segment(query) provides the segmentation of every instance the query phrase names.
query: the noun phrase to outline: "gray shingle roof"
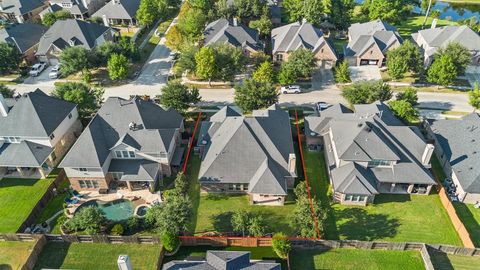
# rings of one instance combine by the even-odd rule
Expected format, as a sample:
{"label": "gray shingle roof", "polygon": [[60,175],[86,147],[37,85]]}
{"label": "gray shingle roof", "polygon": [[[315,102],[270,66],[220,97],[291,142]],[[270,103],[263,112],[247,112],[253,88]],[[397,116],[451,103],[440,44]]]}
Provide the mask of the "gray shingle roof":
{"label": "gray shingle roof", "polygon": [[[314,133],[324,136],[324,140],[327,145],[326,150],[335,147],[338,157],[349,163],[336,168],[333,155],[328,156],[329,165],[332,166],[332,176],[335,190],[350,193],[356,190],[360,194],[376,194],[375,182],[401,183],[435,184],[432,175],[421,163],[422,156],[426,147],[426,144],[418,128],[401,125],[392,119],[391,111],[385,104],[375,103],[369,105],[354,106],[359,110],[354,113],[334,107],[329,108],[317,117],[313,116],[306,117],[306,136],[310,136]],[[388,160],[397,162],[391,167],[367,167],[360,165],[374,160]],[[336,143],[333,147],[330,143],[330,138]]]}
{"label": "gray shingle roof", "polygon": [[361,36],[365,35],[369,36],[372,35],[378,31],[392,31],[396,33],[397,29],[386,22],[383,21],[379,19],[376,20],[364,23],[355,23],[350,26],[348,30],[349,35],[352,40],[354,40]]}
{"label": "gray shingle roof", "polygon": [[418,38],[417,35],[421,35],[427,44],[431,47],[436,47],[438,48],[446,45],[451,42],[457,42],[468,48],[470,50],[475,50],[480,51],[480,36],[467,26],[463,25],[461,26],[445,26],[437,28],[420,30],[415,37],[414,39]]}
{"label": "gray shingle roof", "polygon": [[162,269],[165,270],[182,270],[180,269],[189,270],[281,270],[281,266],[279,263],[262,261],[250,262],[250,252],[240,251],[207,251],[206,257],[206,261],[172,261],[165,264]]}
{"label": "gray shingle roof", "polygon": [[13,13],[18,16],[29,13],[30,12],[44,5],[43,1],[39,0],[3,0],[1,1],[0,1],[3,9],[0,13],[4,12],[7,13]]}
{"label": "gray shingle roof", "polygon": [[376,20],[370,22],[364,23],[360,23],[352,24],[349,28],[349,35],[350,39],[348,44],[345,49],[345,56],[358,56],[362,54],[369,48],[373,45],[376,44],[383,53],[392,45],[397,42],[402,43],[403,41],[395,28],[387,23],[380,20]]}
{"label": "gray shingle roof", "polygon": [[84,5],[82,1],[78,0],[73,0],[67,1],[73,5],[70,8],[62,7],[62,3],[63,3],[67,2],[64,0],[50,0],[50,2],[52,10],[57,10],[59,6],[60,8],[70,12],[71,14],[76,15],[80,15],[84,14],[88,12],[88,8]]}
{"label": "gray shingle roof", "polygon": [[315,27],[311,24],[307,22],[295,22],[290,24],[278,27],[273,29],[271,34],[272,38],[272,53],[281,52],[290,52],[295,50],[299,48],[305,48],[314,51],[326,42],[327,42],[323,36],[323,32],[319,29]]}
{"label": "gray shingle roof", "polygon": [[19,143],[4,143],[0,148],[0,167],[39,167],[45,162],[49,155],[53,152],[53,148],[43,145],[39,144],[29,141],[23,141]]}
{"label": "gray shingle roof", "polygon": [[247,46],[257,50],[262,48],[262,45],[259,40],[259,35],[257,30],[249,28],[239,23],[236,27],[231,21],[223,18],[210,23],[206,27],[204,33],[205,39],[204,43],[207,45],[222,43],[227,43],[237,47],[243,47]]}
{"label": "gray shingle roof", "polygon": [[123,174],[119,181],[155,181],[160,168],[160,164],[156,162],[144,159],[112,159],[109,167],[108,172],[120,172]]}
{"label": "gray shingle roof", "polygon": [[49,137],[60,124],[76,106],[74,103],[64,101],[47,95],[38,89],[33,92],[28,93],[21,96],[17,99],[9,99],[9,103],[13,105],[9,110],[7,117],[0,117],[0,137],[5,136],[43,137]]}
{"label": "gray shingle roof", "polygon": [[105,5],[92,15],[92,17],[101,17],[105,16],[110,19],[124,19],[129,20],[135,18],[138,9],[140,4],[140,0],[112,0]]}
{"label": "gray shingle roof", "polygon": [[40,24],[26,23],[21,24],[16,24],[10,25],[0,30],[0,41],[9,43],[17,47],[21,53],[25,53],[29,49],[33,47],[38,44],[41,37],[46,31],[48,28]]}
{"label": "gray shingle roof", "polygon": [[480,193],[480,171],[478,167],[480,163],[480,115],[473,113],[464,117],[460,120],[440,120],[434,121],[431,125],[431,129],[435,134],[436,140],[440,145],[443,150],[445,156],[454,171],[463,190],[470,193]]}
{"label": "gray shingle roof", "polygon": [[[129,100],[116,97],[110,97],[103,105],[78,139],[61,163],[60,167],[99,167],[103,165],[113,147],[122,143],[134,147],[144,153],[154,153],[167,152],[171,142],[174,138],[175,131],[182,126],[183,120],[182,116],[173,109],[165,110],[159,106],[151,102],[146,102],[136,98]],[[135,123],[138,127],[132,131],[129,127],[129,123]]]}
{"label": "gray shingle roof", "polygon": [[[289,155],[294,153],[289,117],[287,113],[281,110],[274,105],[267,110],[254,112],[252,117],[238,116],[230,116],[220,123],[204,123],[199,137],[206,142],[205,150],[199,174],[200,181],[207,183],[215,182],[230,183],[249,183],[250,192],[259,191],[264,191],[269,194],[283,195],[287,193],[285,176],[292,176],[288,171],[288,165]],[[213,119],[221,118],[214,115]]]}
{"label": "gray shingle roof", "polygon": [[72,19],[68,19],[66,20],[60,20],[55,22],[41,38],[36,55],[45,55],[54,43],[58,44],[59,48],[61,49],[67,46],[70,40],[75,40],[75,45],[81,46],[90,50],[96,46],[96,40],[108,31],[114,31],[109,27],[94,23]]}

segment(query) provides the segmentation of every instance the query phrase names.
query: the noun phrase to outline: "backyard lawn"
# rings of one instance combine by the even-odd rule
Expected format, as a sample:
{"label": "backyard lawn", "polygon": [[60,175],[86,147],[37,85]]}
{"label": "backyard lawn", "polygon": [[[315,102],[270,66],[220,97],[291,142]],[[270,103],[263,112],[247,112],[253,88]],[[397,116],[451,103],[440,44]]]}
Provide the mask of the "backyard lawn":
{"label": "backyard lawn", "polygon": [[[410,39],[412,33],[416,33],[419,30],[421,30],[424,19],[424,16],[411,16],[404,20],[398,25],[394,25],[397,27],[398,31],[402,37],[406,39]],[[437,27],[441,26],[450,25],[454,25],[457,23],[446,20],[439,19],[437,22]],[[431,24],[433,20],[431,17],[429,17],[425,26],[425,29],[430,28]]]}
{"label": "backyard lawn", "polygon": [[431,252],[431,258],[432,262],[435,269],[444,269],[467,270],[475,270],[479,269],[480,261],[480,257],[478,256],[475,257],[458,255],[447,254],[438,252]]}
{"label": "backyard lawn", "polygon": [[378,269],[425,269],[423,263],[420,253],[416,251],[398,251],[376,250],[342,249],[333,249],[326,251],[321,251],[294,249],[290,255],[290,262],[292,270],[309,269],[333,269],[340,270],[353,269],[357,270],[362,269],[367,269],[371,270]]}
{"label": "backyard lawn", "polygon": [[476,247],[480,247],[480,209],[474,209],[473,204],[453,203],[454,206],[459,217],[462,221],[468,231],[473,242]]}
{"label": "backyard lawn", "polygon": [[47,179],[27,179],[5,178],[0,180],[0,218],[0,232],[7,233],[14,233],[26,219],[36,204],[44,194],[57,175],[52,172]]}
{"label": "backyard lawn", "polygon": [[215,250],[238,251],[250,251],[251,253],[250,258],[253,260],[264,260],[275,261],[282,264],[282,269],[287,269],[286,262],[280,259],[270,247],[216,247],[199,246],[195,247],[182,247],[174,256],[170,257],[164,257],[163,264],[173,260],[183,260],[189,256],[196,257],[206,257],[206,250]]}
{"label": "backyard lawn", "polygon": [[[67,192],[63,192],[64,189],[69,187],[70,184],[67,178],[58,186],[57,190],[59,193],[49,201],[47,205],[43,210],[38,218],[37,217],[36,223],[39,224],[47,220],[60,211],[63,210],[64,198],[72,196]],[[57,220],[62,215],[60,215],[50,222],[51,229],[50,233],[59,234],[61,233],[59,224],[57,224]]]}
{"label": "backyard lawn", "polygon": [[36,242],[6,242],[0,241],[0,270],[10,270],[21,269],[23,265],[26,261],[35,243]]}
{"label": "backyard lawn", "polygon": [[44,268],[55,269],[91,269],[114,270],[118,269],[117,262],[118,255],[129,255],[133,269],[144,270],[154,269],[160,254],[161,245],[125,244],[109,244],[77,243],[49,242],[40,255],[34,269],[40,269]]}
{"label": "backyard lawn", "polygon": [[393,195],[376,195],[375,204],[364,207],[345,206],[331,203],[330,187],[326,170],[323,153],[304,151],[305,159],[309,181],[313,194],[320,200],[322,205],[329,214],[324,226],[325,230],[323,238],[330,239],[349,239],[371,241],[371,240],[424,242],[433,244],[437,243],[458,245],[462,244],[446,212],[443,207],[437,194],[432,194],[428,196]]}

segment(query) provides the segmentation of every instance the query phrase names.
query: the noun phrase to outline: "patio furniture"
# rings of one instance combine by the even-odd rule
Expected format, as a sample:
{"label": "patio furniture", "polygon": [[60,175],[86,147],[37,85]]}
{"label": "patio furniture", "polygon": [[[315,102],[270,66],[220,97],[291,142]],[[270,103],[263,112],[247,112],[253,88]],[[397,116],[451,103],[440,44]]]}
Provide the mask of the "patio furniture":
{"label": "patio furniture", "polygon": [[72,198],[68,198],[68,197],[64,199],[64,202],[68,204],[74,204],[78,203],[78,199],[74,197],[73,196],[73,200]]}
{"label": "patio furniture", "polygon": [[73,190],[71,192],[74,197],[81,198],[84,196],[78,192],[79,191]]}

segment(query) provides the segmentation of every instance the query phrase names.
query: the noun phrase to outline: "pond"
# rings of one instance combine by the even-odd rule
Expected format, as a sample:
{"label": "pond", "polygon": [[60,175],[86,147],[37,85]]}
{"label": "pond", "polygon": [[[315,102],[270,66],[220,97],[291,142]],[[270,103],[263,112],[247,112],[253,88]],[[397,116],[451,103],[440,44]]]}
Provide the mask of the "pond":
{"label": "pond", "polygon": [[[477,3],[454,3],[437,1],[430,10],[440,10],[440,19],[445,19],[449,18],[453,21],[456,21],[460,19],[467,19],[475,16],[480,21],[480,1]],[[419,7],[415,8],[415,12],[418,13],[425,14]],[[364,0],[356,0],[354,1],[360,4],[364,2]]]}
{"label": "pond", "polygon": [[129,200],[124,199],[114,200],[116,201],[107,202],[96,200],[92,200],[84,203],[77,208],[75,212],[76,213],[81,209],[85,207],[92,206],[98,207],[100,209],[104,212],[107,219],[114,221],[120,221],[125,220],[133,216],[134,212],[134,207],[133,203]]}

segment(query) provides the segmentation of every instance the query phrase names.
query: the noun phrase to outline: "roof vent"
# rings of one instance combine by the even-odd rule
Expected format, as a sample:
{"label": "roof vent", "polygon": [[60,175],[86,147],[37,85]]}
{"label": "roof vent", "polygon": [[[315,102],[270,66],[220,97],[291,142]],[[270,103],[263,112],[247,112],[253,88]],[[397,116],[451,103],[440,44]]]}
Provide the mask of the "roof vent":
{"label": "roof vent", "polygon": [[137,128],[137,124],[134,122],[130,122],[129,125],[129,129],[131,130],[135,130]]}

